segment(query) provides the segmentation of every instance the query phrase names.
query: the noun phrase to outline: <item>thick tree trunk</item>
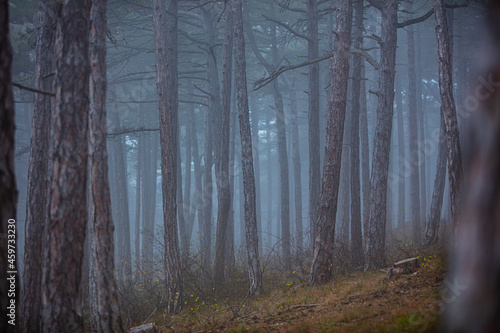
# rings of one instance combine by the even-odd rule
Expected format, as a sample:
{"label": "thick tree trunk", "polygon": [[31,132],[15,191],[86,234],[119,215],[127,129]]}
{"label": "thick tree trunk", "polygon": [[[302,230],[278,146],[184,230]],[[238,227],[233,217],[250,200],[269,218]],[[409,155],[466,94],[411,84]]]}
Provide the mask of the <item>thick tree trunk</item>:
{"label": "thick tree trunk", "polygon": [[[408,41],[408,64],[409,86],[409,137],[410,159],[410,199],[411,215],[412,237],[413,244],[420,244],[421,240],[420,219],[420,194],[419,171],[419,155],[417,116],[418,111],[417,108],[416,83],[416,69],[414,28],[412,24],[406,28]],[[409,12],[413,9],[409,6]]]}
{"label": "thick tree trunk", "polygon": [[238,102],[242,158],[242,169],[244,181],[245,211],[245,222],[248,264],[249,285],[249,295],[258,295],[262,293],[262,281],[259,257],[256,212],[255,183],[253,165],[251,130],[249,116],[246,70],[245,49],[245,43],[243,31],[242,6],[242,0],[234,0],[235,19],[234,40],[235,63],[237,98]]}
{"label": "thick tree trunk", "polygon": [[386,212],[387,186],[393,114],[395,66],[397,35],[397,18],[398,0],[388,0],[383,3],[381,8],[382,18],[382,26],[381,63],[379,81],[377,113],[377,124],[375,130],[371,185],[369,224],[367,235],[367,249],[365,259],[365,269],[384,266],[385,260],[385,234]]}
{"label": "thick tree trunk", "polygon": [[166,298],[168,314],[180,311],[182,295],[182,282],[180,266],[180,259],[177,228],[177,209],[176,205],[177,185],[178,131],[178,26],[178,0],[153,0],[153,19],[155,35],[157,81],[159,105],[161,155],[164,228]]}
{"label": "thick tree trunk", "polygon": [[[23,314],[24,322],[22,328],[24,332],[39,332],[41,328],[41,309],[42,305],[41,290],[44,244],[48,215],[50,192],[50,157],[50,134],[51,118],[54,99],[47,95],[35,94],[34,99],[30,161],[28,176],[27,202],[25,232],[24,276],[23,295]],[[45,0],[38,3],[38,29],[36,53],[35,80],[35,88],[44,91],[53,91],[53,76],[48,76],[55,71],[54,47],[55,37],[55,30],[52,25],[55,19],[55,2]]]}
{"label": "thick tree trunk", "polygon": [[443,200],[446,172],[446,137],[444,120],[442,114],[441,116],[440,129],[438,147],[436,173],[432,198],[430,214],[425,233],[424,245],[432,244],[438,240],[439,229],[439,225],[441,218],[441,213],[443,204]]}
{"label": "thick tree trunk", "polygon": [[436,21],[436,31],[438,48],[439,72],[439,83],[442,108],[446,128],[447,146],[448,173],[450,188],[451,208],[453,229],[455,231],[459,213],[460,201],[463,179],[462,162],[462,158],[455,103],[453,97],[453,90],[451,49],[451,45],[447,20],[444,0],[434,0],[434,9]]}
{"label": "thick tree trunk", "polygon": [[330,101],[330,110],[328,118],[325,157],[320,204],[318,211],[317,234],[315,242],[313,262],[311,267],[309,283],[314,284],[324,283],[331,278],[336,215],[343,139],[345,115],[347,100],[347,88],[349,73],[349,60],[351,41],[352,6],[351,0],[340,0],[337,4],[337,18],[335,30],[336,38],[334,49]]}
{"label": "thick tree trunk", "polygon": [[[352,267],[356,268],[363,265],[362,230],[360,192],[361,194],[360,179],[360,159],[359,155],[360,149],[360,130],[359,126],[360,116],[360,106],[361,84],[362,79],[361,75],[362,71],[362,59],[361,55],[355,54],[353,58],[352,102],[351,121],[351,164],[350,168],[351,174],[351,240]],[[364,0],[354,4],[354,14],[353,21],[354,36],[353,47],[356,49],[362,49],[363,45]]]}
{"label": "thick tree trunk", "polygon": [[[14,165],[14,145],[15,119],[12,86],[12,50],[9,33],[9,5],[7,0],[0,0],[0,7],[0,168],[2,176],[0,178],[0,235],[2,239],[0,246],[0,331],[8,333],[18,331],[16,327],[18,320],[9,316],[10,312],[11,302],[17,303],[18,299],[8,291],[13,281],[19,289],[19,281],[16,273],[9,273],[17,271],[16,244],[16,211],[18,195],[16,185]],[[37,312],[31,314],[32,321],[39,318]],[[78,221],[85,224],[83,217]]]}
{"label": "thick tree trunk", "polygon": [[[320,151],[320,137],[319,114],[320,110],[319,77],[319,62],[309,66],[309,92],[308,96],[309,106],[308,122],[309,144],[309,211],[310,219],[311,241],[312,246],[314,246],[316,235],[316,226],[318,215],[318,209],[321,190],[321,174]],[[308,61],[319,58],[318,15],[318,0],[307,0],[307,13],[308,51]]]}
{"label": "thick tree trunk", "polygon": [[83,332],[83,319],[81,306],[80,287],[87,221],[86,189],[88,150],[89,82],[90,69],[89,56],[89,37],[91,0],[67,0],[58,3],[56,41],[57,69],[55,79],[56,95],[54,116],[53,165],[50,206],[48,226],[48,241],[44,263],[44,275],[42,285],[43,301],[42,332]]}
{"label": "thick tree trunk", "polygon": [[[398,92],[396,96],[397,126],[398,126],[398,200],[397,227],[402,228],[404,227],[406,212],[406,192],[405,185],[406,181],[405,166],[405,145],[403,109],[402,92]],[[399,75],[396,79],[397,81],[396,86],[400,86],[399,81]]]}
{"label": "thick tree trunk", "polygon": [[[107,135],[106,110],[107,79],[106,74],[106,33],[107,29],[106,16],[106,0],[93,0],[91,9],[90,52],[91,67],[90,92],[89,132],[90,186],[90,221],[93,232],[92,261],[95,271],[95,280],[98,311],[98,318],[94,319],[97,325],[97,331],[110,333],[123,331],[117,296],[117,288],[114,273],[115,269],[114,256],[114,225],[112,217],[108,172],[106,142]],[[129,261],[127,268],[131,266]]]}
{"label": "thick tree trunk", "polygon": [[225,280],[225,275],[227,240],[227,229],[231,200],[229,166],[229,146],[230,128],[232,73],[233,47],[233,31],[234,29],[232,4],[230,1],[227,5],[224,50],[222,104],[222,110],[220,120],[220,132],[214,144],[219,145],[218,170],[217,182],[218,194],[218,203],[217,224],[216,243],[215,264],[214,268],[215,282],[218,287],[222,286]]}

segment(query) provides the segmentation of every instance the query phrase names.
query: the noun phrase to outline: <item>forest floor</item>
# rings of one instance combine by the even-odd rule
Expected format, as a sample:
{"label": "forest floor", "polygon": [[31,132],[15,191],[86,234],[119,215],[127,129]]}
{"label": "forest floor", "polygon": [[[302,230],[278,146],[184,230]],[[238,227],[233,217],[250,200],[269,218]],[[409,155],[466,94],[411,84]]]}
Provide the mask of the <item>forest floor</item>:
{"label": "forest floor", "polygon": [[445,252],[441,247],[414,249],[411,254],[419,258],[419,269],[411,274],[398,276],[395,280],[388,280],[383,270],[372,272],[357,272],[337,277],[336,281],[322,286],[310,287],[306,283],[298,284],[282,282],[280,288],[270,291],[259,297],[233,304],[227,301],[222,305],[212,304],[208,306],[184,309],[182,313],[172,317],[161,315],[154,316],[153,320],[160,332],[216,332],[220,331],[237,332],[439,332],[440,326],[441,292],[445,275],[446,265]]}

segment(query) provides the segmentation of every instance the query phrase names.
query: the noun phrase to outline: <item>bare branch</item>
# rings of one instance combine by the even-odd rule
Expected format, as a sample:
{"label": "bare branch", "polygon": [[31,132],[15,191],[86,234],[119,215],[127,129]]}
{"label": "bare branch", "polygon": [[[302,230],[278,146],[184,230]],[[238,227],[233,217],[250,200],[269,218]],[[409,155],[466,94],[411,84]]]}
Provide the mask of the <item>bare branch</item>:
{"label": "bare branch", "polygon": [[380,66],[380,64],[367,52],[363,50],[357,49],[351,49],[351,53],[353,54],[357,54],[363,56],[367,62],[371,64],[376,70],[379,70]]}
{"label": "bare branch", "polygon": [[39,90],[37,89],[22,85],[18,83],[13,82],[12,85],[20,89],[25,90],[32,92],[50,96],[55,97],[55,93],[53,92]]}
{"label": "bare branch", "polygon": [[268,20],[273,22],[283,27],[289,31],[289,32],[298,37],[308,40],[310,40],[310,37],[297,31],[294,29],[289,25],[278,20],[273,19],[266,16],[267,15],[262,14],[262,16]]}

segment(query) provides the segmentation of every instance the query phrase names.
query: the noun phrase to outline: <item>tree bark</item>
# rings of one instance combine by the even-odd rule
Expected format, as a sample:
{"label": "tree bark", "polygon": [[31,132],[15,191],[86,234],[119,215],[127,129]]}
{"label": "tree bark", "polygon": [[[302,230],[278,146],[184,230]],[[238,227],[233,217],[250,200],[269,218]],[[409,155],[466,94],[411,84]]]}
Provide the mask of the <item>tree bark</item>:
{"label": "tree bark", "polygon": [[317,234],[315,242],[313,262],[311,267],[309,283],[316,284],[327,282],[331,277],[333,262],[333,244],[335,233],[335,225],[342,151],[342,146],[347,98],[347,88],[349,73],[349,61],[351,41],[352,5],[351,0],[340,0],[337,4],[337,19],[335,28],[336,40],[334,48],[332,75],[331,84],[332,88],[329,99],[330,112],[328,118],[325,156],[320,203],[318,211]]}
{"label": "tree bark", "polygon": [[206,110],[205,117],[205,127],[204,156],[203,188],[203,217],[200,226],[201,235],[200,236],[200,241],[201,261],[202,267],[211,267],[211,244],[212,224],[213,188],[212,173],[213,157],[212,159],[213,143],[213,139],[212,122],[208,113]]}
{"label": "tree bark", "polygon": [[231,200],[229,166],[229,146],[230,128],[231,100],[233,45],[233,31],[234,29],[232,3],[229,1],[226,8],[227,13],[226,18],[223,71],[222,110],[220,120],[220,133],[215,144],[219,146],[219,150],[218,164],[219,174],[217,178],[218,196],[218,205],[215,264],[214,270],[216,285],[221,287],[225,280],[225,275],[227,240],[227,232],[229,213],[231,206]]}
{"label": "tree bark", "polygon": [[[353,57],[352,103],[351,120],[351,167],[351,243],[352,265],[355,268],[363,265],[363,260],[361,208],[360,195],[361,191],[360,184],[360,159],[359,155],[360,147],[360,132],[359,134],[361,82],[363,78],[361,77],[362,69],[362,56],[356,53]],[[354,35],[353,48],[362,50],[363,44],[364,0],[354,4],[354,13],[353,22]]]}
{"label": "tree bark", "polygon": [[[142,180],[141,178],[143,166],[142,166],[143,142],[143,137],[139,134],[137,138],[137,149],[136,156],[137,154],[136,172],[136,196],[135,219],[135,228],[134,232],[135,238],[135,261],[136,271],[140,271],[141,263],[140,246],[140,242],[141,234],[140,236],[141,224],[141,184]],[[142,116],[139,107],[138,118],[138,124],[140,127]]]}
{"label": "tree bark", "polygon": [[[320,110],[319,75],[319,62],[309,66],[309,92],[308,96],[309,106],[308,122],[309,144],[309,211],[310,219],[311,241],[313,247],[317,236],[315,234],[318,215],[318,209],[321,190],[321,174],[320,151],[320,135],[319,114]],[[307,11],[308,51],[308,61],[319,58],[318,15],[318,0],[307,0]]]}
{"label": "tree bark", "polygon": [[367,249],[365,257],[365,269],[383,267],[385,263],[385,235],[387,186],[392,128],[396,48],[397,40],[397,18],[398,0],[389,0],[383,2],[381,10],[382,15],[381,54],[377,112],[377,124],[375,130],[371,182],[369,223],[367,235]]}
{"label": "tree bark", "polygon": [[434,0],[434,9],[436,21],[436,31],[438,48],[439,72],[439,77],[438,77],[442,107],[446,129],[447,147],[448,173],[450,188],[452,223],[454,232],[459,216],[460,199],[462,188],[463,179],[462,158],[455,103],[453,97],[453,87],[450,39],[444,0]]}
{"label": "tree bark", "polygon": [[[17,331],[18,320],[9,316],[12,302],[14,302],[15,310],[18,299],[9,291],[13,281],[17,288],[20,284],[16,273],[9,273],[17,271],[16,244],[17,240],[16,233],[16,211],[18,196],[16,185],[14,162],[15,117],[12,87],[12,50],[9,33],[9,4],[7,0],[0,0],[0,7],[0,168],[2,176],[0,178],[0,233],[2,240],[0,244],[0,316],[0,331],[8,333]],[[36,312],[31,316],[38,318]]]}
{"label": "tree bark", "polygon": [[245,43],[243,31],[242,6],[242,0],[234,0],[235,18],[234,41],[236,81],[237,97],[238,102],[241,144],[242,160],[242,169],[244,181],[245,213],[245,222],[248,264],[249,285],[249,295],[258,295],[262,293],[262,281],[259,257],[256,212],[255,183],[253,165],[251,129],[249,118],[249,114],[246,71],[245,48]]}
{"label": "tree bark", "polygon": [[108,172],[106,142],[107,137],[106,108],[107,81],[106,72],[106,33],[107,29],[106,16],[106,0],[92,0],[91,16],[90,45],[91,76],[90,81],[89,145],[90,173],[90,221],[93,232],[93,263],[95,271],[95,280],[97,296],[98,314],[96,321],[98,332],[119,332],[123,330],[117,296],[117,288],[114,273],[115,269],[114,256],[114,225],[112,217]]}
{"label": "tree bark", "polygon": [[[50,161],[48,157],[50,153],[50,129],[54,98],[43,94],[35,94],[33,115],[30,160],[28,178],[27,202],[25,232],[25,240],[23,300],[23,313],[24,321],[22,329],[25,332],[39,332],[41,328],[41,309],[42,305],[41,290],[43,259],[43,254],[45,250],[44,237],[46,233],[45,229],[48,217],[50,189]],[[35,78],[35,88],[44,91],[53,91],[53,76],[47,76],[55,71],[55,60],[53,56],[55,37],[55,30],[52,25],[55,19],[55,2],[45,0],[38,3],[38,29],[36,53]]]}
{"label": "tree bark", "polygon": [[177,209],[176,205],[177,185],[178,125],[178,16],[178,0],[153,0],[153,20],[155,35],[157,82],[159,101],[159,106],[162,178],[165,260],[165,269],[167,312],[172,314],[181,310],[182,280],[180,266],[180,259],[177,229]]}
{"label": "tree bark", "polygon": [[[410,159],[410,197],[411,215],[412,237],[413,244],[420,244],[421,240],[420,219],[420,195],[419,172],[419,153],[418,136],[417,107],[416,84],[416,67],[414,28],[412,24],[406,28],[408,41],[408,64],[409,86],[409,137]],[[411,4],[409,7],[409,11],[413,10]]]}
{"label": "tree bark", "polygon": [[42,284],[43,301],[42,332],[83,332],[83,321],[81,305],[80,287],[87,221],[86,188],[88,152],[89,83],[90,67],[89,56],[90,0],[66,0],[58,3],[57,13],[56,54],[56,70],[55,83],[56,97],[55,102],[53,144],[53,163],[50,206],[48,225],[48,245],[45,253],[44,276]]}
{"label": "tree bark", "polygon": [[424,245],[428,245],[434,243],[438,240],[439,229],[439,225],[441,218],[441,214],[442,208],[446,174],[446,136],[443,115],[441,114],[440,128],[437,160],[436,173],[432,198],[430,214],[425,233]]}

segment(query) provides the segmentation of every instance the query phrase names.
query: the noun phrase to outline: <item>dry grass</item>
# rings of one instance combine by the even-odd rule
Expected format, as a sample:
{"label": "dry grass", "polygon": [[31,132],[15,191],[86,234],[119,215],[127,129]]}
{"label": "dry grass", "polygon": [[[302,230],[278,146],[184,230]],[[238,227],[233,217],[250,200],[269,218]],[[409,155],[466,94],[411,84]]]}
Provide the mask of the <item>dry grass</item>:
{"label": "dry grass", "polygon": [[[440,299],[439,295],[445,271],[445,258],[442,248],[433,247],[422,249],[408,249],[411,254],[418,255],[421,263],[420,269],[413,274],[400,276],[394,281],[388,281],[383,271],[360,273],[338,277],[336,282],[316,287],[310,287],[304,283],[296,283],[302,279],[294,279],[293,275],[279,279],[274,275],[269,277],[277,288],[257,298],[233,300],[226,299],[198,304],[188,295],[188,302],[182,313],[172,317],[159,313],[152,318],[162,332],[190,332],[226,331],[233,332],[438,332],[440,327],[439,318]],[[301,307],[296,305],[313,305]]]}

